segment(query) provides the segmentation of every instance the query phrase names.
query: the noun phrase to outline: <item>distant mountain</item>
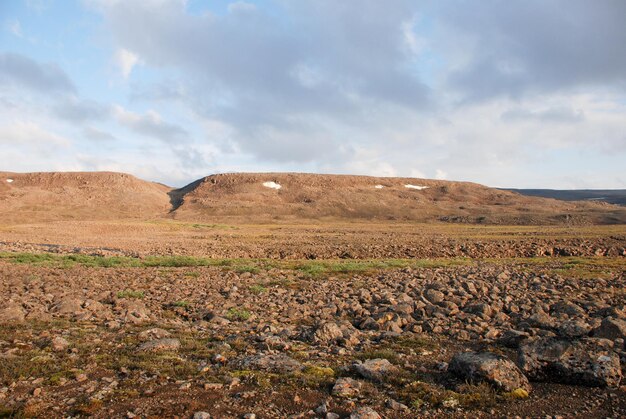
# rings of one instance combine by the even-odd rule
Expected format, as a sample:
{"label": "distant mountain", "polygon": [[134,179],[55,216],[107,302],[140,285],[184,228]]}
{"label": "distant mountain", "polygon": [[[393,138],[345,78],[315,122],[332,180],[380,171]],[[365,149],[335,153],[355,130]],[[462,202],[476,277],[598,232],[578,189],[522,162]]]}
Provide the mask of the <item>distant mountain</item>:
{"label": "distant mountain", "polygon": [[519,193],[523,195],[556,199],[566,201],[597,201],[626,206],[626,190],[622,189],[604,190],[563,190],[541,189],[501,189]]}

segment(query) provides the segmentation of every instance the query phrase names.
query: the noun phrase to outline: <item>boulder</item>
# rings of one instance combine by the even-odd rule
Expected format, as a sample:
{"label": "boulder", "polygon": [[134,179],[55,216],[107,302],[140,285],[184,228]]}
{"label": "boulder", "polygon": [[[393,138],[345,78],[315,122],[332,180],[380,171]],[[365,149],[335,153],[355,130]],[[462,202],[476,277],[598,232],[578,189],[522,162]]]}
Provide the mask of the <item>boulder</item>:
{"label": "boulder", "polygon": [[520,346],[519,351],[519,367],[532,380],[584,385],[595,387],[618,387],[622,376],[619,356],[613,350],[611,341],[605,339],[587,338],[572,341],[560,338],[549,337],[532,340]]}
{"label": "boulder", "polygon": [[578,338],[588,336],[591,331],[591,326],[585,322],[581,320],[568,320],[558,325],[556,330],[558,335],[565,338]]}
{"label": "boulder", "polygon": [[54,306],[52,309],[53,312],[58,315],[64,317],[71,317],[69,318],[79,317],[87,312],[83,309],[83,303],[84,301],[78,298],[70,296],[66,296],[61,298]]}
{"label": "boulder", "polygon": [[475,383],[486,382],[490,384],[499,390],[507,392],[520,388],[530,392],[531,387],[526,377],[514,363],[507,358],[490,352],[466,352],[456,354],[452,359],[449,365],[449,370],[461,378]]}
{"label": "boulder", "polygon": [[604,338],[612,340],[615,340],[619,338],[626,340],[626,320],[610,317],[608,317],[603,319],[599,327],[593,330],[593,336],[595,337]]}
{"label": "boulder", "polygon": [[500,343],[505,346],[511,348],[518,348],[520,344],[524,341],[529,338],[530,335],[526,332],[513,329],[510,329],[503,332],[499,340]]}
{"label": "boulder", "polygon": [[434,304],[440,303],[444,300],[445,296],[442,292],[431,288],[425,291],[424,296],[428,301]]}
{"label": "boulder", "polygon": [[359,341],[358,337],[359,333],[352,325],[348,323],[324,322],[318,326],[316,330],[312,334],[310,340],[314,343],[321,345],[338,345],[349,346],[357,344]]}
{"label": "boulder", "polygon": [[336,323],[332,322],[325,322],[320,325],[315,331],[312,337],[312,341],[319,344],[327,344],[336,343],[342,339],[343,339],[343,333],[340,327]]}
{"label": "boulder", "polygon": [[373,381],[382,382],[388,375],[395,373],[398,369],[386,359],[369,359],[364,362],[360,362],[353,365],[353,370],[358,374],[365,378]]}
{"label": "boulder", "polygon": [[115,302],[115,311],[122,320],[128,323],[138,324],[150,321],[150,311],[143,302],[135,300],[122,299]]}

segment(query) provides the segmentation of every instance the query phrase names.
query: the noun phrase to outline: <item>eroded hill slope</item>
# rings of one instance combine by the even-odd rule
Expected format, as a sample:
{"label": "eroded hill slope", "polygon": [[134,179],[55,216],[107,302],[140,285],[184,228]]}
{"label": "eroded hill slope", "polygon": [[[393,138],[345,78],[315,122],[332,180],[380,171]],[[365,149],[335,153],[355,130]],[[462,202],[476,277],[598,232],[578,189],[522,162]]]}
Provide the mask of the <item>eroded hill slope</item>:
{"label": "eroded hill slope", "polygon": [[449,222],[495,224],[605,224],[626,223],[626,208],[597,202],[569,202],[526,196],[473,183],[407,178],[281,173],[245,173],[212,175],[175,190],[160,184],[141,180],[128,174],[108,172],[20,173],[0,172],[0,223],[21,223],[64,220],[107,220],[171,218],[194,222],[214,222],[225,219],[235,222],[260,223],[276,221],[339,220],[344,221],[361,220],[428,222]]}
{"label": "eroded hill slope", "polygon": [[63,172],[41,173],[20,173],[0,172],[0,218],[2,222],[34,222],[58,220],[92,220],[137,218],[142,219],[161,217],[169,211],[170,203],[168,192],[172,189],[160,184],[144,181],[128,174],[108,172]]}
{"label": "eroded hill slope", "polygon": [[176,204],[173,214],[177,219],[190,220],[206,220],[217,217],[239,217],[246,220],[299,219],[322,219],[327,218],[420,221],[442,221],[480,223],[536,224],[585,223],[626,223],[626,210],[601,203],[566,202],[526,196],[473,183],[409,178],[395,178],[360,176],[280,173],[246,174],[239,173],[209,176],[173,193]]}

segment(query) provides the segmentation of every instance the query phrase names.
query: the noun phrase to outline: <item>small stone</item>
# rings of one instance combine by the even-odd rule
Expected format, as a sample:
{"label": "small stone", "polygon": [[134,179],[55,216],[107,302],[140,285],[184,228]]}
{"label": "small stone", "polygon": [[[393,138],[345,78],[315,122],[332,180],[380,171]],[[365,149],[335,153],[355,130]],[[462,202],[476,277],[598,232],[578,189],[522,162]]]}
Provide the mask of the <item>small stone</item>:
{"label": "small stone", "polygon": [[77,382],[83,382],[87,380],[88,378],[86,374],[82,373],[78,374],[77,374],[75,378]]}
{"label": "small stone", "polygon": [[53,350],[58,352],[66,350],[69,346],[69,342],[64,338],[59,336],[55,337],[51,340],[51,347]]}
{"label": "small stone", "polygon": [[211,415],[209,413],[202,411],[197,411],[199,412],[195,412],[193,416],[193,419],[211,419]]}
{"label": "small stone", "polygon": [[387,407],[388,407],[393,410],[398,411],[408,410],[410,408],[404,404],[396,401],[392,399],[388,399],[386,403]]}
{"label": "small stone", "polygon": [[156,339],[161,339],[170,337],[171,335],[169,331],[159,328],[153,328],[142,331],[138,335],[139,339],[143,340]]}
{"label": "small stone", "polygon": [[360,407],[351,413],[349,418],[352,419],[381,419],[381,417],[376,411],[369,407]]}
{"label": "small stone", "polygon": [[180,341],[178,339],[168,338],[163,338],[143,343],[139,346],[138,351],[143,352],[152,352],[171,351],[175,351],[179,349],[181,345]]}
{"label": "small stone", "polygon": [[334,385],[332,389],[332,395],[340,397],[347,397],[345,398],[353,397],[359,394],[361,389],[362,384],[354,379],[346,377],[342,377],[337,380]]}
{"label": "small stone", "polygon": [[256,414],[252,413],[248,413],[244,415],[243,414],[243,419],[256,419]]}
{"label": "small stone", "polygon": [[227,363],[228,361],[226,357],[221,354],[216,354],[211,358],[211,362],[214,364],[218,364],[223,365]]}
{"label": "small stone", "polygon": [[35,388],[32,393],[33,395],[33,396],[37,397],[37,396],[41,395],[42,391],[42,388],[38,387],[39,388]]}

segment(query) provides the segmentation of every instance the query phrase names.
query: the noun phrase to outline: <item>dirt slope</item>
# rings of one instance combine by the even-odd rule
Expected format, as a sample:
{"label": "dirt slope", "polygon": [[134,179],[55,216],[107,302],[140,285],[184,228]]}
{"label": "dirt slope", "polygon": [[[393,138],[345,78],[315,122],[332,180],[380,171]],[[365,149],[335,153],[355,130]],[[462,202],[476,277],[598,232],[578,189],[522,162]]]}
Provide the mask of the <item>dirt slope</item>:
{"label": "dirt slope", "polygon": [[[209,176],[172,193],[175,204],[173,217],[184,220],[207,220],[223,217],[238,217],[250,221],[280,219],[292,220],[325,218],[463,222],[478,223],[538,224],[583,223],[626,223],[626,209],[600,203],[566,202],[549,199],[523,196],[517,193],[495,189],[472,183],[406,178],[386,178],[362,176],[277,173],[258,174],[224,174]],[[280,189],[263,186],[267,181],[280,185]]]}
{"label": "dirt slope", "polygon": [[95,220],[136,218],[147,219],[163,216],[170,210],[169,193],[170,188],[160,184],[144,181],[128,174],[107,172],[18,173],[0,172],[0,222],[35,222],[57,220]]}

